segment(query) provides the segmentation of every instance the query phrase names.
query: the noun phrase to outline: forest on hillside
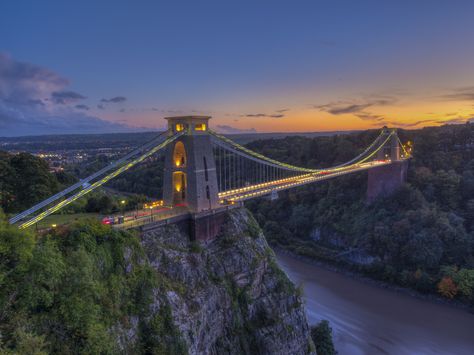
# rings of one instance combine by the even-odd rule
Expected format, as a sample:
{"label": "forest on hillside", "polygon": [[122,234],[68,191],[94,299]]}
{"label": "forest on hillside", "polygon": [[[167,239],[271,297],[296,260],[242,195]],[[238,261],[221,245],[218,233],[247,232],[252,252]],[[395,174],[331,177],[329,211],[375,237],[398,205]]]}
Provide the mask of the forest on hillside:
{"label": "forest on hillside", "polygon": [[[72,166],[67,171],[51,172],[47,163],[42,159],[28,153],[13,154],[0,151],[0,209],[7,214],[12,215],[27,209],[78,181],[84,172],[79,166]],[[140,180],[133,175],[126,179],[127,183],[123,186],[122,177],[113,182],[112,187],[118,186],[120,191],[133,192],[125,197],[118,192],[105,190],[100,188],[60,210],[60,214],[85,213],[93,213],[108,214],[126,210],[134,210],[142,207],[143,203],[147,200],[145,196],[141,195],[139,191],[145,191],[146,182],[150,174],[147,170],[146,168],[138,172],[143,176]],[[100,169],[108,161],[100,155],[95,163],[87,166],[89,174]],[[161,176],[157,184],[159,193],[161,196]],[[122,199],[127,200],[125,205],[119,204]]]}
{"label": "forest on hillside", "polygon": [[[437,293],[449,299],[455,298],[474,305],[474,124],[465,124],[398,132],[402,141],[414,141],[414,157],[410,160],[407,184],[390,197],[380,198],[372,204],[366,202],[367,173],[361,173],[330,180],[323,183],[308,185],[282,193],[276,202],[263,199],[246,202],[247,206],[254,214],[272,244],[299,254],[347,268],[364,272],[374,278],[429,293]],[[348,160],[354,153],[364,148],[378,132],[364,132],[359,134],[311,139],[300,137],[288,137],[281,141],[271,140],[252,142],[247,146],[268,156],[289,161],[296,165],[315,167],[329,166]]]}

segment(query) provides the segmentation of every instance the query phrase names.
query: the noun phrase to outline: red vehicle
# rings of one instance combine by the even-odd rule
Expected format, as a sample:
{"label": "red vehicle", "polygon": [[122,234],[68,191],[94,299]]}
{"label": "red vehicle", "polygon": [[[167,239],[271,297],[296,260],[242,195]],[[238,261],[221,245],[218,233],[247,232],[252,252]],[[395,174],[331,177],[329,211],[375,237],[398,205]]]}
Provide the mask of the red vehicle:
{"label": "red vehicle", "polygon": [[114,218],[109,216],[105,217],[102,220],[102,224],[110,225],[114,223],[113,222]]}
{"label": "red vehicle", "polygon": [[125,219],[125,217],[123,216],[107,216],[102,219],[102,224],[111,225],[120,224],[124,223]]}

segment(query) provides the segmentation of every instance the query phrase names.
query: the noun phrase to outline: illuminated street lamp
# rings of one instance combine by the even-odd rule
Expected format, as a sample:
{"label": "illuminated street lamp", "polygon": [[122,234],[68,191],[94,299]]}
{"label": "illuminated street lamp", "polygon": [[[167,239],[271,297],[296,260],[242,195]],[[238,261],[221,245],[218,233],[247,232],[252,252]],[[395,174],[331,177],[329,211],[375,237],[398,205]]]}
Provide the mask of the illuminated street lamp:
{"label": "illuminated street lamp", "polygon": [[121,204],[122,216],[124,213],[124,209],[126,202],[126,200],[121,200],[120,203]]}

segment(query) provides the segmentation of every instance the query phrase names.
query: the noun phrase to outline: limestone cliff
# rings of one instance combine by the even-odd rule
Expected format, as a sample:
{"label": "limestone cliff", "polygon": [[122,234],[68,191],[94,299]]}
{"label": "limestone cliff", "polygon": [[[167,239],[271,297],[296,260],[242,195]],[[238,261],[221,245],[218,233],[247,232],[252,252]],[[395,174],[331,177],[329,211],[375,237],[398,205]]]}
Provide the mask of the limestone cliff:
{"label": "limestone cliff", "polygon": [[123,352],[132,353],[136,348],[140,324],[150,325],[157,315],[161,320],[157,331],[149,333],[155,341],[170,344],[164,348],[174,353],[197,354],[315,354],[314,348],[299,292],[279,267],[259,227],[246,209],[236,209],[228,212],[219,237],[205,243],[191,242],[185,229],[175,225],[164,226],[140,235],[144,255],[144,262],[148,263],[164,282],[153,291],[152,301],[148,306],[146,320],[133,318],[113,328]]}

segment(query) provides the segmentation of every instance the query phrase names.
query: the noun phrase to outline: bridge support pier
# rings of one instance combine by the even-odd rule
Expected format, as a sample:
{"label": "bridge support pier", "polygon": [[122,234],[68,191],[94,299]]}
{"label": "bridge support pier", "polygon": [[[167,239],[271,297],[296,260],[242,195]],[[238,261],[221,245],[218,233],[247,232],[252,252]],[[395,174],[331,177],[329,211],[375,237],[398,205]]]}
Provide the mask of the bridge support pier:
{"label": "bridge support pier", "polygon": [[391,195],[405,183],[407,178],[408,161],[404,160],[405,161],[394,161],[390,164],[368,170],[368,182],[366,199],[368,203],[372,203],[377,198]]}
{"label": "bridge support pier", "polygon": [[190,240],[205,241],[209,241],[216,238],[220,234],[222,226],[226,223],[228,214],[230,210],[243,207],[243,202],[234,204],[212,210],[208,210],[197,213],[189,213],[180,215],[166,219],[161,220],[139,227],[139,230],[143,233],[148,233],[169,224],[176,224],[180,230],[189,235]]}
{"label": "bridge support pier", "polygon": [[191,240],[206,241],[214,239],[221,233],[221,227],[226,223],[228,211],[237,208],[242,208],[244,203],[240,202],[233,205],[227,206],[212,210],[209,210],[198,213],[191,214],[189,221],[189,231]]}
{"label": "bridge support pier", "polygon": [[211,240],[217,237],[221,230],[222,225],[224,224],[226,220],[225,216],[227,212],[223,212],[211,215],[199,217],[196,215],[192,215],[189,222],[190,234],[191,240],[206,241]]}

